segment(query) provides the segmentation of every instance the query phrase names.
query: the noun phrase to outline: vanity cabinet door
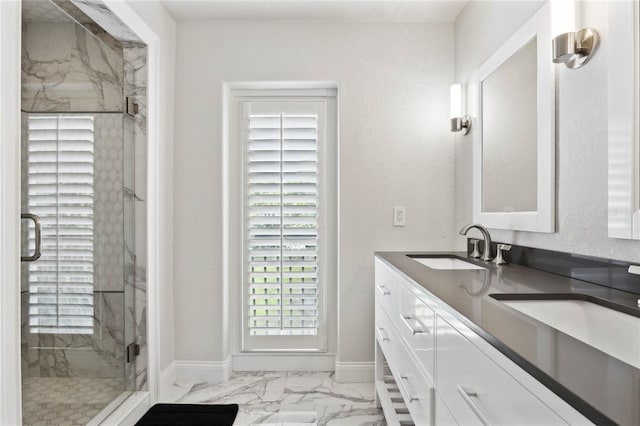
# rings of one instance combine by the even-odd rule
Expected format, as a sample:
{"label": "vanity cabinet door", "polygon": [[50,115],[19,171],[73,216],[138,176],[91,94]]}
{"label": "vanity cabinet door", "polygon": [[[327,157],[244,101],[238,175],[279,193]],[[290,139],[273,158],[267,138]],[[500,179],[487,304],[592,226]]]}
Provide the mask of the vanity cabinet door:
{"label": "vanity cabinet door", "polygon": [[391,321],[383,309],[380,304],[376,303],[375,310],[375,334],[378,345],[382,351],[387,362],[390,366],[394,361],[393,352],[392,348],[396,345],[400,344],[400,338]]}
{"label": "vanity cabinet door", "polygon": [[437,320],[437,335],[436,339],[437,351],[436,380],[438,392],[458,423],[468,425],[527,425],[536,426],[567,425],[562,419],[504,370],[471,343],[450,324],[438,315]]}
{"label": "vanity cabinet door", "polygon": [[392,319],[397,313],[398,309],[398,302],[399,296],[398,291],[400,278],[392,270],[376,257],[375,264],[375,296],[376,304],[379,304]]}
{"label": "vanity cabinet door", "polygon": [[431,381],[435,375],[434,369],[435,343],[435,313],[432,308],[419,299],[410,287],[406,284],[400,287],[400,295],[399,312],[394,319],[397,328],[409,347],[413,352],[419,363],[420,367],[424,369]]}
{"label": "vanity cabinet door", "polygon": [[391,370],[401,395],[415,425],[425,426],[434,424],[434,412],[436,392],[433,383],[430,378],[426,377],[422,371],[417,365],[410,350],[406,346],[402,341],[401,343],[394,346],[393,356],[394,362],[391,366]]}
{"label": "vanity cabinet door", "polygon": [[435,425],[440,426],[453,426],[457,424],[453,416],[440,397],[436,391],[435,402]]}

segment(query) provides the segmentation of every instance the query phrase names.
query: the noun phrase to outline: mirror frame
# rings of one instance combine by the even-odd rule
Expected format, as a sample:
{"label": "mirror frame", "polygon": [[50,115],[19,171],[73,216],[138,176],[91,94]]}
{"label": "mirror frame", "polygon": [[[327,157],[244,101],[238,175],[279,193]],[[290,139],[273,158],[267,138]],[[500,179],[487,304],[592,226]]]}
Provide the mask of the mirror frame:
{"label": "mirror frame", "polygon": [[617,1],[608,3],[609,26],[607,47],[609,51],[608,86],[608,236],[613,238],[640,239],[640,137],[639,133],[640,117],[640,83],[638,74],[640,70],[640,7],[637,1]]}
{"label": "mirror frame", "polygon": [[[541,9],[514,34],[481,65],[474,75],[470,86],[475,101],[473,114],[473,221],[484,225],[489,228],[550,233],[555,232],[555,141],[556,137],[555,118],[555,68],[552,62],[550,18],[550,5],[548,1]],[[521,212],[482,212],[482,154],[483,133],[482,122],[482,82],[514,54],[529,42],[536,36],[537,58],[537,210]]]}

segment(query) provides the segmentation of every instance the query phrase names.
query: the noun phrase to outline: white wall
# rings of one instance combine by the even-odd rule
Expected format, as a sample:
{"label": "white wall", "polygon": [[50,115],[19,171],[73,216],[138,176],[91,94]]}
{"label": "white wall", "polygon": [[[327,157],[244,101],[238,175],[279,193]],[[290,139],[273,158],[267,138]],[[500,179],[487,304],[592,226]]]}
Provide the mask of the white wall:
{"label": "white wall", "polygon": [[[156,281],[148,284],[157,286],[160,336],[158,343],[159,353],[157,357],[159,371],[165,370],[175,358],[174,343],[173,245],[173,229],[174,225],[173,208],[173,165],[174,119],[175,47],[176,26],[174,21],[158,1],[150,1],[128,0],[128,4],[145,22],[158,37],[158,49],[159,74],[156,88],[148,88],[157,90],[159,133],[157,137],[157,149],[159,172],[157,177],[158,191],[158,208],[156,212],[158,221],[157,237],[158,235],[156,259],[159,265]],[[147,253],[150,259],[155,254]]]}
{"label": "white wall", "polygon": [[[493,240],[546,249],[638,262],[640,258],[640,242],[607,238],[607,69],[608,65],[607,44],[607,2],[578,1],[579,9],[577,27],[589,26],[598,30],[602,38],[600,49],[584,68],[570,71],[563,65],[557,67],[557,184],[556,233],[552,234],[491,230]],[[464,82],[523,22],[526,22],[544,2],[520,2],[485,1],[468,3],[455,23],[456,62],[455,71],[456,81]],[[467,136],[456,136],[455,171],[456,186],[455,209],[455,233],[463,225],[472,221],[472,146],[471,133]],[[465,240],[456,239],[456,247],[462,249]]]}
{"label": "white wall", "polygon": [[[451,25],[380,24],[297,22],[179,22],[177,33],[175,181],[175,297],[176,360],[223,361],[226,355],[223,343],[222,234],[222,82],[289,80],[338,81],[340,102],[340,240],[338,362],[369,362],[373,360],[373,250],[418,249],[450,249],[453,223],[453,143],[448,128],[448,89],[453,73],[453,29]],[[392,209],[394,205],[407,206],[407,227],[392,228]]]}

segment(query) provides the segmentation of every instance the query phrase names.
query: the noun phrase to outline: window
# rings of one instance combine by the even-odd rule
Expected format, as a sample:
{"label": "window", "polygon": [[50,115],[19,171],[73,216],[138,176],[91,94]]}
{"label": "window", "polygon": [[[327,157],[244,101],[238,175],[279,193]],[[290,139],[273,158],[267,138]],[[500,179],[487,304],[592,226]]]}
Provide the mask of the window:
{"label": "window", "polygon": [[325,331],[323,265],[326,261],[323,257],[322,211],[323,195],[321,154],[324,142],[326,102],[315,100],[302,101],[261,100],[243,102],[244,185],[244,221],[245,225],[244,272],[244,318],[243,345],[245,350],[321,350],[325,348],[326,335]]}
{"label": "window", "polygon": [[[93,214],[94,208],[94,118],[90,116],[48,114],[28,116],[28,210],[42,219],[42,256],[38,261],[29,263],[28,277],[29,289],[29,324],[31,333],[93,334],[94,224]],[[30,230],[29,239],[31,245],[35,237],[34,231]]]}

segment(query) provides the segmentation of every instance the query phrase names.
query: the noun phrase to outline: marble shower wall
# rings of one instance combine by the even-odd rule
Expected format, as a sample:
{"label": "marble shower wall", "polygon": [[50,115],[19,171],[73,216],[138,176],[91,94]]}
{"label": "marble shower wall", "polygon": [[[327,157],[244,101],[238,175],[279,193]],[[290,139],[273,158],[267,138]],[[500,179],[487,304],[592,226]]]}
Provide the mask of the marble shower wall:
{"label": "marble shower wall", "polygon": [[123,112],[123,58],[79,25],[74,23],[52,23],[24,22],[23,27],[22,42],[22,110],[30,112],[78,112]]}
{"label": "marble shower wall", "polygon": [[125,237],[123,224],[126,219],[123,203],[124,171],[125,154],[123,148],[123,140],[124,134],[122,113],[111,113],[109,114],[92,114],[95,118],[94,173],[94,264],[95,278],[94,287],[95,291],[108,291],[123,292],[124,288]]}

